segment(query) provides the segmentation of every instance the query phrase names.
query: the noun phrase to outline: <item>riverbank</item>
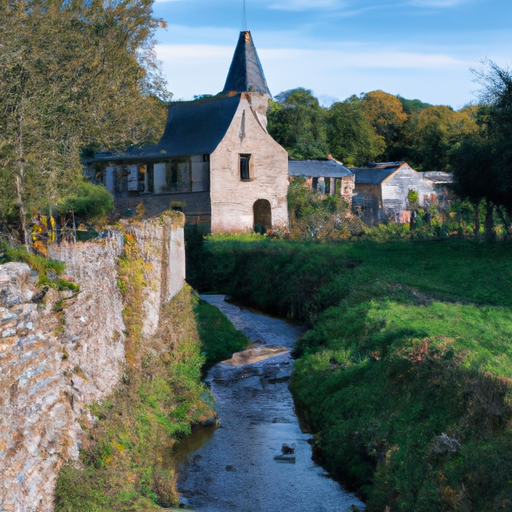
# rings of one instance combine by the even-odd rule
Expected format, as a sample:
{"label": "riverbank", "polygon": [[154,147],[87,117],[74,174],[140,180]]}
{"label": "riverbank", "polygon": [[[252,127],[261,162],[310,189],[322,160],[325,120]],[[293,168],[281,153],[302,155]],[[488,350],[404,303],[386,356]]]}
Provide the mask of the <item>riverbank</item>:
{"label": "riverbank", "polygon": [[60,471],[56,492],[55,511],[92,512],[149,510],[178,505],[179,501],[176,465],[168,456],[174,446],[185,436],[189,435],[194,425],[211,424],[216,420],[215,402],[201,378],[207,368],[237,350],[243,349],[249,341],[244,335],[235,330],[229,321],[214,307],[201,300],[188,285],[167,304],[164,310],[159,331],[143,349],[136,342],[141,311],[137,299],[137,280],[132,273],[138,268],[133,261],[128,266],[130,275],[126,315],[128,328],[129,350],[132,360],[120,389],[109,399],[90,408],[91,415],[96,418],[95,422],[83,426],[87,434],[87,441],[82,447],[80,467],[66,466]]}
{"label": "riverbank", "polygon": [[211,290],[222,290],[249,304],[306,322],[312,328],[299,342],[297,362],[291,385],[296,404],[314,432],[327,469],[365,494],[369,512],[386,510],[505,510],[511,504],[512,442],[510,427],[512,419],[512,322],[511,318],[512,248],[509,244],[488,245],[463,241],[375,243],[366,242],[335,245],[310,245],[261,239],[245,242],[238,237],[214,237],[203,244],[202,267],[208,269],[208,275],[197,274],[197,283]]}
{"label": "riverbank", "polygon": [[[178,481],[178,487],[193,509],[199,512],[279,512],[291,510],[295,512],[363,510],[365,505],[328,477],[325,471],[311,460],[311,436],[300,429],[288,384],[293,365],[290,353],[303,330],[295,325],[224,301],[224,295],[208,295],[203,298],[218,307],[236,327],[255,343],[250,348],[211,368],[206,379],[213,394],[216,398],[221,427],[212,434],[204,432],[208,441],[190,454]],[[285,443],[294,452],[283,456],[282,448]]]}

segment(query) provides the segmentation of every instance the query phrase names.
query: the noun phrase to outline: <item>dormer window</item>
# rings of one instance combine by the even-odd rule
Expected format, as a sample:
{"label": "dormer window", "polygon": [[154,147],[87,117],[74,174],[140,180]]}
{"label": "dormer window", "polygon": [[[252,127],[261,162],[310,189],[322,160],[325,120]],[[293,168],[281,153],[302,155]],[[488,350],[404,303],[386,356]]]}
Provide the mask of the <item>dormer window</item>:
{"label": "dormer window", "polygon": [[252,158],[250,154],[241,154],[239,161],[240,181],[250,181],[252,178]]}

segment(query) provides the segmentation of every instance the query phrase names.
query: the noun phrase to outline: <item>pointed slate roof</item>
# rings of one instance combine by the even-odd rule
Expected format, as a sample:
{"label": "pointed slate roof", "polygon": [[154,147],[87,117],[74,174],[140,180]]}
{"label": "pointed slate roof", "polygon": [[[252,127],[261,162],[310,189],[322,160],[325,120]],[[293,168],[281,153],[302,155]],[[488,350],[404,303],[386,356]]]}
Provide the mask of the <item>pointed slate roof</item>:
{"label": "pointed slate roof", "polygon": [[238,41],[225,85],[222,93],[228,93],[233,91],[238,92],[257,92],[271,95],[267,85],[263,70],[254,45],[250,31],[242,31]]}

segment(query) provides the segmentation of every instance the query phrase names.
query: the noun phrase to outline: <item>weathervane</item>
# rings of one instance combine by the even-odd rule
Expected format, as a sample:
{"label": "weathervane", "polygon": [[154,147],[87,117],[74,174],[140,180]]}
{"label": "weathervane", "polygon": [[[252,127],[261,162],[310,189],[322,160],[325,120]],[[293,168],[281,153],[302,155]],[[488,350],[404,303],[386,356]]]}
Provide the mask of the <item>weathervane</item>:
{"label": "weathervane", "polygon": [[247,25],[246,6],[246,0],[243,0],[243,4],[242,23],[242,27],[243,31],[247,31]]}

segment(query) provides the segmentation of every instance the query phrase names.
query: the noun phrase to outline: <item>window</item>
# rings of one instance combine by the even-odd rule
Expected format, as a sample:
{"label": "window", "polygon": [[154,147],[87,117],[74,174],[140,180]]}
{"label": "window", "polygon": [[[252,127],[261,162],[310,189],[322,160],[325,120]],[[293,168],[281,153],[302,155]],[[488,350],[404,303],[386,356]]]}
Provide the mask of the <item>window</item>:
{"label": "window", "polygon": [[210,162],[210,155],[208,154],[203,154],[203,159],[202,161],[206,163],[206,162]]}
{"label": "window", "polygon": [[240,156],[240,180],[243,181],[250,181],[252,177],[251,174],[251,155],[243,154],[241,155]]}

